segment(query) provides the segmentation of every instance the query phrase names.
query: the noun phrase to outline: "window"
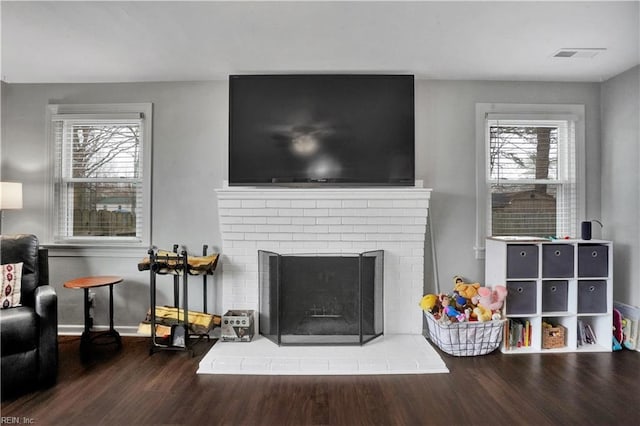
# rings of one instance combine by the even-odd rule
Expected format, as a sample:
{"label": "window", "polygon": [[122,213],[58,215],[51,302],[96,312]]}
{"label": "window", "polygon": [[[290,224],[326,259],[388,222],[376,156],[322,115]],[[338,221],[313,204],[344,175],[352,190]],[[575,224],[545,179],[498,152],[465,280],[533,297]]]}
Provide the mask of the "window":
{"label": "window", "polygon": [[149,244],[150,214],[150,192],[151,104],[109,104],[105,105],[49,105],[50,131],[54,169],[52,183],[52,239],[53,243],[78,244],[104,243],[144,245]]}
{"label": "window", "polygon": [[532,236],[543,237],[563,235],[575,235],[576,213],[575,169],[574,152],[573,121],[563,120],[511,120],[487,119],[487,141],[489,152],[487,168],[487,184],[491,206],[489,218],[488,235],[495,236]]}
{"label": "window", "polygon": [[478,128],[482,136],[478,138],[478,236],[476,249],[483,250],[485,236],[520,236],[553,237],[576,236],[578,219],[581,215],[583,201],[581,181],[582,169],[578,164],[579,154],[583,149],[582,129],[583,106],[566,106],[561,113],[562,106],[529,106],[478,104]]}

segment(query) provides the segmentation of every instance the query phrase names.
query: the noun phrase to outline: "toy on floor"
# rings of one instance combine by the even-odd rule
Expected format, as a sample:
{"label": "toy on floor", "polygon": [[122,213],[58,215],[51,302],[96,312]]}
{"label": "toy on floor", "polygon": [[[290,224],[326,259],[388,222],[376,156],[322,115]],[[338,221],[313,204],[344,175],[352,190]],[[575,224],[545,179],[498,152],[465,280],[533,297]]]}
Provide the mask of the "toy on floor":
{"label": "toy on floor", "polygon": [[613,334],[612,349],[615,351],[622,350],[622,345],[624,341],[623,327],[622,322],[623,320],[620,311],[614,308],[613,311]]}
{"label": "toy on floor", "polygon": [[[636,307],[619,302],[614,302],[614,336],[620,338],[619,342],[624,349],[636,350],[638,337],[638,327],[640,320],[640,307]],[[620,320],[618,324],[616,324],[617,311],[620,315]]]}
{"label": "toy on floor", "polygon": [[622,320],[623,341],[623,345],[626,349],[635,350],[636,346],[637,324],[637,320],[633,321],[632,319],[623,317]]}

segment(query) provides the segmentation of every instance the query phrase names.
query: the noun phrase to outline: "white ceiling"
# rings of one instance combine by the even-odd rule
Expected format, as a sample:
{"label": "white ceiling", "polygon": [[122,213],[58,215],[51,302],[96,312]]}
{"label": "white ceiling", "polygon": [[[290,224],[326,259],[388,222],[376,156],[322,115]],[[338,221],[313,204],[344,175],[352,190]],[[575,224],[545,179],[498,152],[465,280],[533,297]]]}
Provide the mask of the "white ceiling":
{"label": "white ceiling", "polygon": [[[563,81],[603,81],[640,63],[640,4],[637,0],[622,2],[522,2],[450,1],[446,2],[366,1],[313,2],[309,1],[259,2],[236,1],[174,2],[1,2],[1,79],[11,83],[163,81],[226,79],[231,73],[338,72],[414,73],[420,78],[452,79]],[[604,48],[593,58],[554,58],[554,54],[561,48]]]}

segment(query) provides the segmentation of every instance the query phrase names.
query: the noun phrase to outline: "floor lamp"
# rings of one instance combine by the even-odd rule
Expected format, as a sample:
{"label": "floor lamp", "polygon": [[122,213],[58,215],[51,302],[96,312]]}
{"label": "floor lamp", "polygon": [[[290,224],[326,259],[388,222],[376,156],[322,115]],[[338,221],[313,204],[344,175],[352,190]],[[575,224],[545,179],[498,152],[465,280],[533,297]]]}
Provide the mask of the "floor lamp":
{"label": "floor lamp", "polygon": [[22,183],[12,182],[0,182],[0,235],[2,232],[2,220],[5,210],[14,209],[22,209],[23,205],[22,194]]}

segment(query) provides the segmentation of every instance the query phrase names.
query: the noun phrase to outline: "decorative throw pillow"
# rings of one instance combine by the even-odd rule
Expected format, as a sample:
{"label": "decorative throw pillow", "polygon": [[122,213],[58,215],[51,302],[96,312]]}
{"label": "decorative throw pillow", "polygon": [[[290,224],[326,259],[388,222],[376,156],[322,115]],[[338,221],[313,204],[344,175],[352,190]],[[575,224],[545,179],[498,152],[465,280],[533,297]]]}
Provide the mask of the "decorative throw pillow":
{"label": "decorative throw pillow", "polygon": [[21,292],[21,279],[23,264],[21,261],[21,263],[0,265],[2,274],[2,293],[0,296],[0,309],[4,309],[21,305],[20,304]]}

